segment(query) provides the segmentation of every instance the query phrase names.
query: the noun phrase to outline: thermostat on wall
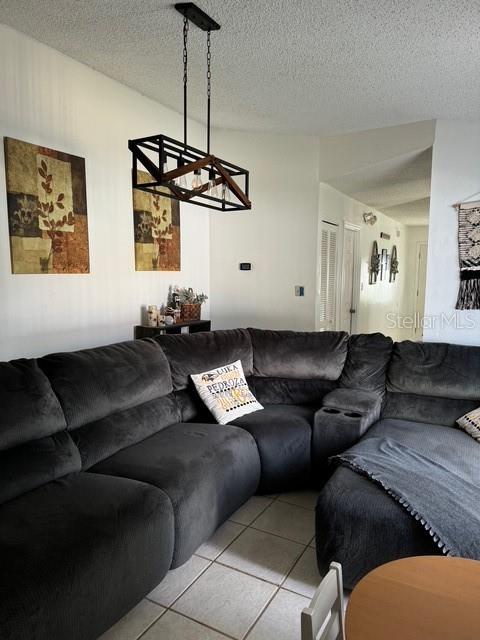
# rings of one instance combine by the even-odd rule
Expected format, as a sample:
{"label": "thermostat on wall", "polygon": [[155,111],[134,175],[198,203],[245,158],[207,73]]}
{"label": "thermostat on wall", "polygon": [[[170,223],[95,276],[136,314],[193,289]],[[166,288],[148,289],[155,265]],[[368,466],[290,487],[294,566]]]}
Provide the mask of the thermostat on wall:
{"label": "thermostat on wall", "polygon": [[239,264],[239,269],[242,271],[250,271],[252,268],[252,264],[248,262],[244,262]]}

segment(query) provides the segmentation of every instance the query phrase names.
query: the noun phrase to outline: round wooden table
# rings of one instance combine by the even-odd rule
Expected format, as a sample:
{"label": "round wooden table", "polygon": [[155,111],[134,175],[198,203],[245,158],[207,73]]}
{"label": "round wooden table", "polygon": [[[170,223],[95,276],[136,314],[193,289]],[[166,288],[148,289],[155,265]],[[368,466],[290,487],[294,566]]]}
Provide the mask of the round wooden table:
{"label": "round wooden table", "polygon": [[458,558],[435,556],[423,556],[403,559],[386,564],[372,571],[360,581],[351,593],[346,612],[346,640],[478,640],[480,636],[480,562]]}

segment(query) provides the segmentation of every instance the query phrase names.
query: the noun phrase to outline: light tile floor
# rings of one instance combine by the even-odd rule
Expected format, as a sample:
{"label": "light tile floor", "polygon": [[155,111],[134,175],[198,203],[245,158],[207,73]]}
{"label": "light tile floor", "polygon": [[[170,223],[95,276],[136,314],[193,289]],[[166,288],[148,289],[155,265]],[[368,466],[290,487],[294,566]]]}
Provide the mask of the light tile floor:
{"label": "light tile floor", "polygon": [[300,612],[308,604],[321,579],[317,569],[314,545],[314,510],[317,494],[311,490],[270,496],[255,496],[230,517],[185,565],[168,573],[162,582],[138,605],[98,640],[300,640]]}

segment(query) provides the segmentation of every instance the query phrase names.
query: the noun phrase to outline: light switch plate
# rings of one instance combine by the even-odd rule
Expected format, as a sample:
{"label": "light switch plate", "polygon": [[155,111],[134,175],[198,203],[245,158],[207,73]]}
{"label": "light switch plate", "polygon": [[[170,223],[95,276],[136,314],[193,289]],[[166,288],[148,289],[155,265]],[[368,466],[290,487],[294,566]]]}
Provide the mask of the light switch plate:
{"label": "light switch plate", "polygon": [[295,296],[299,297],[303,297],[305,295],[304,290],[304,286],[296,285],[295,288]]}

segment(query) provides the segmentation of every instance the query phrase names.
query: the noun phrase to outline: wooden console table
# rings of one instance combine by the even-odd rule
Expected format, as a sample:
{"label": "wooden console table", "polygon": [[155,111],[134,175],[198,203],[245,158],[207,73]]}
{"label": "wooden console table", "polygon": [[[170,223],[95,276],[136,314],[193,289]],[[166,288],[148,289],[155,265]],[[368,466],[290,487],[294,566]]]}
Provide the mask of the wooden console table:
{"label": "wooden console table", "polygon": [[351,640],[474,640],[480,637],[480,562],[461,558],[436,556],[421,556],[390,562],[372,571],[360,581],[352,591],[346,611],[346,639]]}
{"label": "wooden console table", "polygon": [[138,325],[134,327],[134,339],[151,338],[164,333],[171,334],[177,334],[182,333],[182,328],[188,328],[188,333],[207,331],[211,330],[211,320],[196,320],[194,321],[182,322],[171,325],[167,325],[159,327],[153,327],[145,325]]}

